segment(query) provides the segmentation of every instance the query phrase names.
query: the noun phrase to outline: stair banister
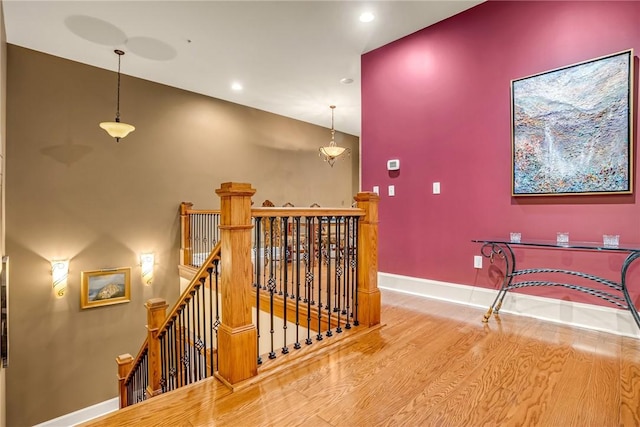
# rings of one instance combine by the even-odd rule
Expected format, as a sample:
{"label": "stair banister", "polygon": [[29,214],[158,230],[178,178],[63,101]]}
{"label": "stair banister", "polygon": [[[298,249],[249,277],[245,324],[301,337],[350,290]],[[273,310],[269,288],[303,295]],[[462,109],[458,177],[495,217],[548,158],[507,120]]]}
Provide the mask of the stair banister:
{"label": "stair banister", "polygon": [[160,326],[165,322],[166,316],[166,310],[168,306],[167,302],[161,298],[154,298],[147,301],[145,305],[147,309],[148,349],[149,366],[148,367],[148,379],[149,383],[147,389],[147,396],[152,397],[162,393],[161,380],[162,380],[160,346],[158,335],[160,330]]}
{"label": "stair banister", "polygon": [[191,230],[190,218],[188,211],[192,209],[194,203],[188,202],[182,202],[180,206],[181,237],[181,241],[180,258],[181,263],[185,265],[190,265],[192,259],[191,234],[190,236]]}
{"label": "stair banister", "polygon": [[379,196],[372,192],[361,192],[356,195],[355,199],[357,207],[365,211],[364,217],[360,218],[358,234],[358,270],[357,274],[358,288],[357,311],[358,315],[357,321],[366,327],[370,327],[380,323],[381,297],[377,284],[378,262],[378,210]]}
{"label": "stair banister", "polygon": [[218,378],[230,386],[241,382],[257,375],[257,331],[252,319],[252,272],[251,249],[252,226],[251,213],[251,198],[256,191],[250,184],[226,182],[216,192],[221,200],[220,228],[221,248],[221,283],[222,312],[218,346]]}

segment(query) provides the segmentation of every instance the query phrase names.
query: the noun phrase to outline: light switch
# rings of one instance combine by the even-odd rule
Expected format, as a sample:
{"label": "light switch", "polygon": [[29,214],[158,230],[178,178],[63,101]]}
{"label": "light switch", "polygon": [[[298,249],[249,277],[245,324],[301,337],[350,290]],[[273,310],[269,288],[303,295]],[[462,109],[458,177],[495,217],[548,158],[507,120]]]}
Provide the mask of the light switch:
{"label": "light switch", "polygon": [[372,191],[377,194],[379,195],[379,186],[373,186],[373,190]]}
{"label": "light switch", "polygon": [[433,194],[440,194],[440,182],[434,182],[433,185]]}
{"label": "light switch", "polygon": [[482,267],[482,256],[474,256],[474,268],[479,269],[483,268]]}
{"label": "light switch", "polygon": [[391,196],[395,196],[395,186],[393,185],[389,185],[388,188],[388,195]]}

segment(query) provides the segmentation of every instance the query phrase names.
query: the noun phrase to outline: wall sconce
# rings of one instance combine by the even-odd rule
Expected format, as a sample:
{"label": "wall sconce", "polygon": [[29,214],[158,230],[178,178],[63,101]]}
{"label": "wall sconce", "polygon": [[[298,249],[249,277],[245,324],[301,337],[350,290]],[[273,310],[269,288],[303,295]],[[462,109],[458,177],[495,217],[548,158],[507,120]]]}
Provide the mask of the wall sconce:
{"label": "wall sconce", "polygon": [[153,279],[154,261],[154,253],[141,253],[140,256],[141,274],[143,283],[146,285],[151,285]]}
{"label": "wall sconce", "polygon": [[55,294],[59,297],[64,296],[67,288],[68,276],[69,264],[69,260],[57,260],[55,261],[51,261],[52,275],[52,283]]}

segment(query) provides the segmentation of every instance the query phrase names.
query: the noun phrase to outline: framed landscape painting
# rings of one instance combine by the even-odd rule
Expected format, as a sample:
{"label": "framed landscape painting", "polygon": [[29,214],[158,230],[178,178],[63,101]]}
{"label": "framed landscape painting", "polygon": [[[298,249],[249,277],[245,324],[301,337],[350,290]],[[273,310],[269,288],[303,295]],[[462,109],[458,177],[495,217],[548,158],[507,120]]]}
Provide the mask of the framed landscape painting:
{"label": "framed landscape painting", "polygon": [[113,269],[92,271],[86,271],[81,273],[81,309],[122,303],[130,301],[130,268]]}
{"label": "framed landscape painting", "polygon": [[632,194],[633,160],[632,104],[633,50],[622,52],[511,81],[512,153],[512,196],[538,195],[603,194]]}

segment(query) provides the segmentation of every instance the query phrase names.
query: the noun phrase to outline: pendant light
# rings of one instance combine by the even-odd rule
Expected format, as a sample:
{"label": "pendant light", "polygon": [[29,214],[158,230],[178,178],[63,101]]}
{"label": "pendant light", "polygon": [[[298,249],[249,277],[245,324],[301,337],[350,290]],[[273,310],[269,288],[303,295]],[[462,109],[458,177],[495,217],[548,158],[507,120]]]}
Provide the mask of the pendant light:
{"label": "pendant light", "polygon": [[120,99],[120,81],[121,77],[120,72],[121,57],[126,53],[124,51],[115,49],[114,51],[118,56],[117,92],[117,105],[115,121],[113,122],[101,122],[99,126],[107,132],[111,137],[115,138],[117,143],[122,138],[126,137],[129,133],[135,130],[135,127],[129,124],[121,122],[119,109]]}
{"label": "pendant light", "polygon": [[328,146],[320,147],[319,152],[319,156],[324,156],[324,160],[332,167],[336,159],[340,158],[345,154],[349,154],[350,150],[347,148],[337,146],[335,142],[334,115],[335,105],[330,105],[331,113],[331,139]]}

